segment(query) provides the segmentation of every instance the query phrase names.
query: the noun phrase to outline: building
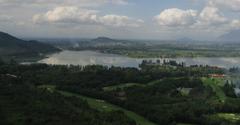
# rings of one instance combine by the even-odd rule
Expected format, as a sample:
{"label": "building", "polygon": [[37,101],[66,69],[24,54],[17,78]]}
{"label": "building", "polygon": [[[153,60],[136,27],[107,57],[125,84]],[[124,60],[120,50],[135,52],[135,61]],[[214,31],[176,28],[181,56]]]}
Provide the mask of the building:
{"label": "building", "polygon": [[223,74],[209,74],[209,77],[214,78],[225,78],[227,76]]}

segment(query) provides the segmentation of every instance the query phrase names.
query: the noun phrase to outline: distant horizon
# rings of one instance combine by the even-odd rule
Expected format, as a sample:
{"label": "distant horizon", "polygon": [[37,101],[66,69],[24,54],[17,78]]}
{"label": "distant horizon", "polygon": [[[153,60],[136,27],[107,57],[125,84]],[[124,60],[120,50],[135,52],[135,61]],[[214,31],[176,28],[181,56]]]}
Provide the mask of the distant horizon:
{"label": "distant horizon", "polygon": [[[105,36],[99,36],[97,37],[91,37],[93,38],[87,37],[89,38],[85,37],[86,38],[82,37],[20,37],[18,38],[30,40],[33,39],[33,40],[36,39],[61,39],[66,40],[64,39],[81,40],[85,40],[83,39],[87,40],[98,39],[96,38],[104,37],[116,40],[136,40],[143,41],[147,40],[156,41],[181,41],[179,40],[183,38],[175,39],[152,39],[144,38],[140,39],[134,38],[136,39],[132,38],[116,38]],[[198,40],[192,39],[194,41],[200,41],[202,40]],[[208,40],[204,40],[202,41],[206,41]],[[185,36],[184,38],[186,38]]]}
{"label": "distant horizon", "polygon": [[148,41],[153,42],[169,41],[174,42],[191,42],[191,41],[195,43],[196,42],[229,42],[234,43],[239,41],[234,41],[228,40],[230,41],[224,40],[217,40],[219,39],[213,40],[201,40],[193,39],[188,37],[184,37],[175,39],[157,39],[139,38],[141,39],[133,38],[116,38],[105,36],[90,37],[33,37],[35,36],[28,37],[24,37],[15,35],[7,32],[1,31],[0,32],[6,33],[15,37],[25,40],[39,40],[43,39],[48,40],[54,39],[52,40],[90,40],[99,38],[103,37],[115,40],[123,40],[136,41],[140,41],[144,42]]}
{"label": "distant horizon", "polygon": [[95,38],[99,36],[105,36],[118,39],[141,39],[145,40],[149,39],[156,40],[173,40],[180,39],[185,37],[201,41],[212,41],[216,40],[221,36],[235,30],[240,30],[240,0],[230,0],[226,1],[222,0],[170,0],[166,1],[152,0],[148,1],[144,0],[133,1],[133,0],[56,0],[34,0],[22,1],[0,0],[0,30],[19,37],[58,38],[62,37],[71,38]]}
{"label": "distant horizon", "polygon": [[[72,37],[68,37],[70,38],[64,37],[19,37],[20,39],[29,40],[39,40],[44,39],[49,40],[53,39],[54,40],[91,40],[99,38],[99,37],[88,38],[78,37],[80,38],[74,37],[76,38]],[[184,42],[184,40],[180,40],[183,38],[175,39],[146,39],[148,38],[144,39],[139,39],[135,38],[137,39],[125,38],[115,38],[103,36],[105,37],[108,38],[115,40],[123,40],[136,41],[140,41],[144,42],[148,41],[153,42],[160,42],[167,41],[165,42],[169,41],[170,43],[170,41],[173,42]],[[236,41],[229,41],[213,40],[198,40],[192,39],[193,43],[200,42],[238,42]],[[102,36],[100,36],[100,37],[104,37]],[[190,41],[185,41],[188,42]]]}

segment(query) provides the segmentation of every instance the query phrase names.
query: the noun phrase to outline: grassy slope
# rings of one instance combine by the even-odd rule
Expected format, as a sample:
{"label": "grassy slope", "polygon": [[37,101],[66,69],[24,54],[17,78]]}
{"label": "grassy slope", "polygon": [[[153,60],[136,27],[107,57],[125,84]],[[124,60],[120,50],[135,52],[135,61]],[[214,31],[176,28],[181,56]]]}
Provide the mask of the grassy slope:
{"label": "grassy slope", "polygon": [[240,114],[228,113],[216,113],[218,114],[211,115],[210,118],[215,119],[219,119],[219,118],[230,122],[233,123],[235,123],[240,120]]}
{"label": "grassy slope", "polygon": [[[122,111],[130,118],[136,121],[138,125],[157,125],[149,121],[143,117],[133,112],[127,110],[115,105],[109,103],[104,101],[105,100],[100,100],[79,95],[80,94],[75,94],[67,92],[61,91],[57,91],[59,92],[65,96],[73,96],[83,99],[87,101],[91,107],[92,108],[96,109],[100,111],[107,111],[118,110]],[[44,86],[39,87],[41,88],[45,88],[50,91],[54,91],[55,87],[53,86],[44,85]]]}
{"label": "grassy slope", "polygon": [[117,85],[104,87],[103,90],[106,91],[112,91],[118,89],[123,89],[136,86],[139,87],[145,87],[154,85],[160,82],[162,80],[157,80],[150,82],[146,84],[134,83],[125,83]]}
{"label": "grassy slope", "polygon": [[130,87],[137,86],[144,87],[145,85],[144,84],[134,83],[126,83],[124,84],[116,85],[112,86],[108,86],[103,88],[104,91],[112,91],[118,89],[122,89]]}
{"label": "grassy slope", "polygon": [[[221,102],[225,102],[225,101],[227,98],[225,94],[221,88],[220,87],[224,86],[224,83],[223,79],[217,78],[211,79],[213,78],[202,78],[204,84],[209,86],[215,91],[218,98]],[[240,120],[240,114],[230,113],[218,113],[208,116],[213,119],[222,119],[228,121],[232,123],[235,123]]]}
{"label": "grassy slope", "polygon": [[240,115],[239,114],[225,113],[218,113],[217,116],[226,120],[228,120],[232,122],[236,122],[240,120]]}
{"label": "grassy slope", "polygon": [[213,89],[214,93],[215,91],[218,98],[221,102],[225,102],[226,98],[227,98],[225,94],[221,88],[220,87],[224,85],[224,83],[222,79],[220,79],[212,78],[214,79],[210,78],[202,78],[203,83],[207,86],[209,86]]}

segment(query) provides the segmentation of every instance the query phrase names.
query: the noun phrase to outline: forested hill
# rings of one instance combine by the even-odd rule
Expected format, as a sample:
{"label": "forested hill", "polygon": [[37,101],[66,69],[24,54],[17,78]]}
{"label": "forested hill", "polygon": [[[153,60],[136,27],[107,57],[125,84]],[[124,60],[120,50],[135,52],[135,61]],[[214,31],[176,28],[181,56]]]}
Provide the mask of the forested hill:
{"label": "forested hill", "polygon": [[44,54],[56,52],[60,51],[59,49],[47,44],[38,42],[36,41],[25,41],[17,38],[6,33],[2,32],[0,32],[0,56],[3,57],[35,57]]}
{"label": "forested hill", "polygon": [[126,47],[130,46],[134,44],[136,44],[136,43],[124,40],[117,40],[105,37],[98,37],[98,38],[91,40],[88,44],[90,45],[88,46],[95,47],[109,47],[122,46]]}

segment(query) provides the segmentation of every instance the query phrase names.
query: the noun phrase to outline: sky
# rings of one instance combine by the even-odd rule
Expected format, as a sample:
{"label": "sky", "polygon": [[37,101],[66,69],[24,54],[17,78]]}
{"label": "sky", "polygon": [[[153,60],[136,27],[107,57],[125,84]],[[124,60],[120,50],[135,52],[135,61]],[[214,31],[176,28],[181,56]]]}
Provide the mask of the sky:
{"label": "sky", "polygon": [[170,40],[185,38],[185,37],[200,40],[214,40],[227,32],[240,29],[240,0],[0,0],[0,31],[9,33],[19,37],[58,38],[95,38],[101,36],[122,39],[147,39]]}

